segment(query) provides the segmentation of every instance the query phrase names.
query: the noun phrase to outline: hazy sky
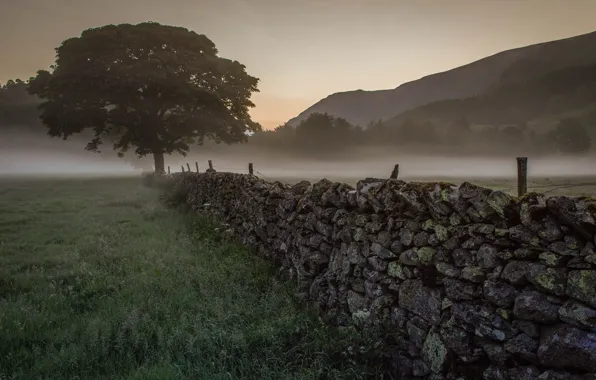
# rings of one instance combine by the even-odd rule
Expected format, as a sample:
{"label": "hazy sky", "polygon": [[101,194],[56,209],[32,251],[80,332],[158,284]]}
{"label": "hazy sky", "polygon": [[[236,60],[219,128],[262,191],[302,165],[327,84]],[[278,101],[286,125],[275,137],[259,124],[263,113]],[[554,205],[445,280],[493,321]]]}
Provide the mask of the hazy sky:
{"label": "hazy sky", "polygon": [[368,90],[393,88],[402,83],[433,73],[446,70],[503,50],[596,31],[596,0],[168,0],[0,0],[0,83],[12,78],[28,78],[41,68],[47,68],[54,60],[54,48],[67,38],[79,35],[83,29],[109,24],[155,21],[160,23],[183,26],[206,35],[216,43],[222,56],[240,61],[247,66],[249,74],[261,78],[260,93],[253,97],[257,106],[251,114],[266,127],[272,127],[287,120],[320,99],[334,92],[358,89]]}

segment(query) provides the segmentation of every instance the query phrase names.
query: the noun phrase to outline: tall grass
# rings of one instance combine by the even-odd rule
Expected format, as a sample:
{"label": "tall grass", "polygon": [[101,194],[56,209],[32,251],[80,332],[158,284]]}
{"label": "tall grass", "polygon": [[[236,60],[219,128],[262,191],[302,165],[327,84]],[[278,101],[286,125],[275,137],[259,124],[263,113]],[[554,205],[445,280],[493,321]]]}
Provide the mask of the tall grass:
{"label": "tall grass", "polygon": [[111,180],[0,181],[0,379],[358,379],[375,372],[372,362],[366,355],[355,361],[344,354],[360,347],[366,353],[373,339],[358,331],[326,327],[316,315],[295,300],[291,287],[276,280],[271,266],[215,230],[215,225],[205,218],[168,209],[159,202],[157,191],[142,186],[138,180],[115,179]]}

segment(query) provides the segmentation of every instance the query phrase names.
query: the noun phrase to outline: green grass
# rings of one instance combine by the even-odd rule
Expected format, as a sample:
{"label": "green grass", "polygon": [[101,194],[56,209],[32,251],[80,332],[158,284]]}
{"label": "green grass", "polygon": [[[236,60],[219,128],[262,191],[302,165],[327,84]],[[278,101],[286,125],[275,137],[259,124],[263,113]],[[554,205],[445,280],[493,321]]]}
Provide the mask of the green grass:
{"label": "green grass", "polygon": [[37,180],[0,180],[0,379],[317,379],[364,378],[363,373],[372,366],[366,356],[355,362],[341,358],[348,346],[360,347],[372,341],[362,333],[326,327],[315,314],[296,301],[291,287],[276,280],[271,266],[214,229],[218,227],[206,218],[165,208],[159,201],[157,190],[143,187],[137,179]]}

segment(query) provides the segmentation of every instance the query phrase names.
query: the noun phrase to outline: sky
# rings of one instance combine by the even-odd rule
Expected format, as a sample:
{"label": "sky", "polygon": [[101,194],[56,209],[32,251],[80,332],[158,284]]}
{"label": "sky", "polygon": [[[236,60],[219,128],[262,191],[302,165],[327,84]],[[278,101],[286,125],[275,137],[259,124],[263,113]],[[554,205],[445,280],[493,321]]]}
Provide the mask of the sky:
{"label": "sky", "polygon": [[246,65],[249,74],[260,78],[259,92],[252,97],[257,107],[250,112],[253,118],[268,129],[282,124],[319,100],[333,93],[358,89],[371,90],[394,88],[403,83],[434,73],[444,71],[505,50],[596,31],[596,0],[168,0],[0,0],[0,83],[16,78],[28,79],[39,69],[48,69],[55,59],[55,48],[65,39],[80,35],[82,30],[107,24],[134,23],[149,21],[186,27],[210,38],[217,46],[221,56],[239,61]]}

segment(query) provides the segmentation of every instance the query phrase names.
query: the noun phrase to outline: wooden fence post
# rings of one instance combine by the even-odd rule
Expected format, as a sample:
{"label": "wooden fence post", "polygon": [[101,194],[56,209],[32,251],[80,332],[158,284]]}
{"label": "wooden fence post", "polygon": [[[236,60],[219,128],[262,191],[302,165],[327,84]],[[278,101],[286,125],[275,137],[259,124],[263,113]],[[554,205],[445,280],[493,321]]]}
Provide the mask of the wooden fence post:
{"label": "wooden fence post", "polygon": [[196,170],[197,173],[199,173],[199,169],[198,162],[195,162]]}
{"label": "wooden fence post", "polygon": [[168,166],[168,175],[172,174],[171,173],[170,170],[170,166]]}
{"label": "wooden fence post", "polygon": [[191,171],[189,163],[186,163],[186,164],[189,174]]}
{"label": "wooden fence post", "polygon": [[399,164],[396,164],[393,169],[390,176],[390,179],[396,179],[398,178],[399,170]]}
{"label": "wooden fence post", "polygon": [[209,169],[213,170],[213,165],[211,160],[208,160]]}
{"label": "wooden fence post", "polygon": [[254,175],[254,172],[253,163],[249,163],[248,165],[249,175]]}
{"label": "wooden fence post", "polygon": [[517,157],[517,176],[518,198],[526,194],[527,190],[527,157]]}
{"label": "wooden fence post", "polygon": [[184,167],[185,166],[181,165],[182,173],[186,172],[185,171]]}

